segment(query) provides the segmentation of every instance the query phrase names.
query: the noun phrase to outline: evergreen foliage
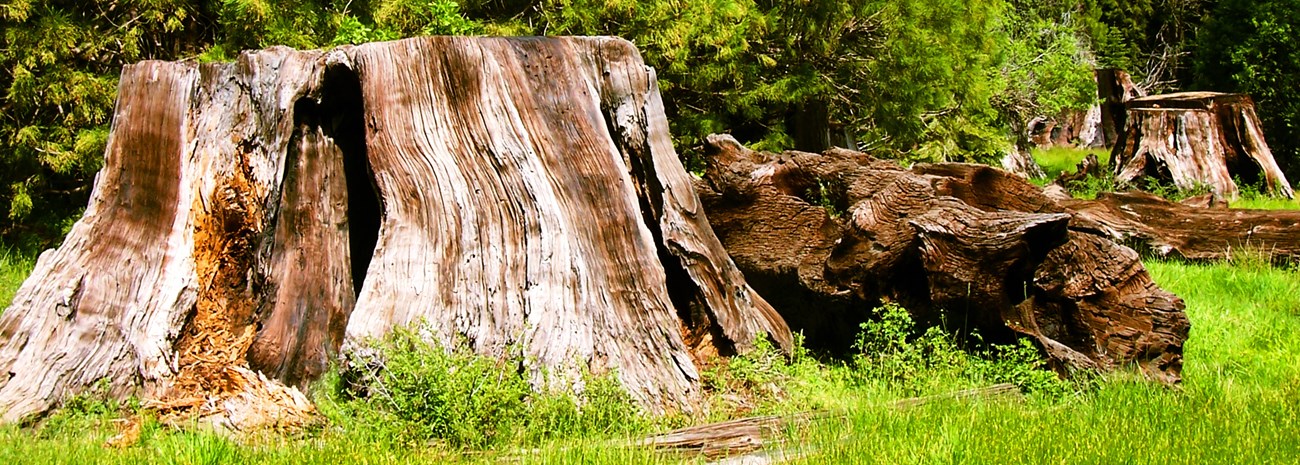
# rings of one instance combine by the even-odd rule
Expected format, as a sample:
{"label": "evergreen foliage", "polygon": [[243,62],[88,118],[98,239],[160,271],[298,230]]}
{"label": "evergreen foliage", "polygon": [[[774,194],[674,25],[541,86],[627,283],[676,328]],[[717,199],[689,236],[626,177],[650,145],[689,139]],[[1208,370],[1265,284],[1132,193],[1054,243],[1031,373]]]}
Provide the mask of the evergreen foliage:
{"label": "evergreen foliage", "polygon": [[1291,181],[1300,177],[1300,63],[1300,0],[1225,0],[1218,3],[1198,38],[1196,65],[1197,85],[1203,89],[1247,93],[1254,98],[1267,141],[1276,159]]}
{"label": "evergreen foliage", "polygon": [[[854,146],[884,156],[912,161],[994,162],[1015,143],[1023,144],[1024,122],[1035,116],[1082,108],[1095,101],[1091,67],[1122,66],[1153,87],[1191,85],[1189,55],[1199,64],[1197,84],[1209,89],[1248,92],[1256,97],[1269,139],[1293,177],[1299,108],[1285,97],[1296,93],[1295,0],[1201,2],[1197,0],[973,0],[673,0],[50,0],[0,0],[0,181],[0,242],[29,252],[54,245],[85,205],[107,141],[119,67],[143,59],[231,60],[238,51],[277,45],[312,48],[433,34],[616,35],[634,41],[658,74],[678,150],[689,159],[707,133],[728,132],[757,149],[820,149],[829,145]],[[1195,33],[1204,17],[1210,18],[1198,40]]]}

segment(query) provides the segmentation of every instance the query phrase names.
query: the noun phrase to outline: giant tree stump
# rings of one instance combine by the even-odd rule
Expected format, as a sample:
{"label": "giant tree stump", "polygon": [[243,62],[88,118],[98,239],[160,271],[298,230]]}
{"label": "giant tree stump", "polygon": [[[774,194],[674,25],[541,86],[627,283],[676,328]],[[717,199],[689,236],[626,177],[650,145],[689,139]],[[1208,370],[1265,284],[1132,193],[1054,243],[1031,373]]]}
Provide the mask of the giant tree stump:
{"label": "giant tree stump", "polygon": [[1234,178],[1251,185],[1262,183],[1272,194],[1290,198],[1294,196],[1292,188],[1279,168],[1265,140],[1250,97],[1243,94],[1227,94],[1207,92],[1186,92],[1137,98],[1128,102],[1124,138],[1113,150],[1112,161],[1118,183],[1128,183],[1145,176],[1172,183],[1180,189],[1194,189],[1205,186],[1219,198],[1230,200],[1237,198],[1239,191]]}
{"label": "giant tree stump", "polygon": [[382,336],[395,326],[422,323],[433,338],[495,356],[522,356],[524,370],[538,383],[577,382],[582,370],[613,370],[634,398],[653,410],[692,408],[700,389],[695,357],[746,351],[762,336],[787,347],[792,337],[779,315],[748,286],[719,243],[671,145],[655,77],[629,42],[611,38],[441,38],[368,44],[322,52],[278,48],[241,54],[234,64],[147,62],[125,67],[105,162],[88,209],[59,249],[45,252],[0,321],[0,409],[6,422],[41,413],[103,379],[116,397],[136,392],[165,409],[184,409],[236,428],[298,421],[311,407],[295,387],[318,377],[345,341]]}
{"label": "giant tree stump", "polygon": [[867,310],[885,300],[899,302],[921,321],[942,325],[961,333],[976,329],[985,340],[1009,342],[1017,337],[1031,337],[1059,370],[1108,370],[1134,363],[1152,378],[1167,382],[1180,381],[1182,347],[1190,328],[1180,299],[1154,284],[1135,251],[1094,230],[1076,227],[1076,216],[1026,180],[989,166],[951,163],[915,166],[912,170],[856,152],[834,148],[821,154],[793,152],[778,154],[753,152],[726,136],[710,136],[708,148],[714,153],[700,191],[716,232],[751,283],[783,313],[791,327],[804,332],[810,344],[829,350],[847,350],[859,323],[869,317]]}

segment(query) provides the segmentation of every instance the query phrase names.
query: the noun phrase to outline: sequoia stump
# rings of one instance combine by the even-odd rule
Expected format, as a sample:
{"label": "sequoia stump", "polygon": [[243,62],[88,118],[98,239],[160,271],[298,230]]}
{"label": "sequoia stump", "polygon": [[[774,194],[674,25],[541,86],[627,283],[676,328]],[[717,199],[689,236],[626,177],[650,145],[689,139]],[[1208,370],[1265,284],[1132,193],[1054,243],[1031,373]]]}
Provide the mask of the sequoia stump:
{"label": "sequoia stump", "polygon": [[0,409],[6,422],[30,418],[101,382],[112,396],[139,395],[161,410],[182,411],[235,428],[299,423],[312,409],[297,387],[319,377],[347,340],[361,342],[402,325],[421,324],[422,334],[448,345],[464,343],[483,355],[519,358],[521,370],[539,384],[580,384],[582,371],[613,371],[632,396],[652,411],[693,408],[700,389],[696,358],[746,351],[761,337],[787,348],[792,337],[779,315],[749,287],[714,235],[671,142],[654,74],[629,42],[613,38],[468,38],[434,37],[307,52],[278,48],[241,54],[234,63],[146,62],[124,68],[106,156],[88,208],[59,249],[45,252],[0,320]]}
{"label": "sequoia stump", "polygon": [[1291,186],[1278,166],[1265,140],[1251,99],[1248,95],[1205,92],[1185,92],[1137,98],[1128,102],[1124,136],[1112,153],[1112,163],[1118,183],[1130,183],[1144,176],[1167,182],[1179,188],[1191,190],[1204,187],[1221,199],[1237,199],[1239,189],[1235,181],[1239,180],[1249,185],[1261,185],[1274,195],[1293,198],[1294,194]]}

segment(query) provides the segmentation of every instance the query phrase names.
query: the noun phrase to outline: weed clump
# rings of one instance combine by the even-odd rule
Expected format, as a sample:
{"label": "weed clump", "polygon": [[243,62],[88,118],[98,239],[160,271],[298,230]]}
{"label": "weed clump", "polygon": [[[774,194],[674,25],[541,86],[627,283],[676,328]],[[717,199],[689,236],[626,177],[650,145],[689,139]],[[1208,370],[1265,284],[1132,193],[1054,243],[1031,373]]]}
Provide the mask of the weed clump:
{"label": "weed clump", "polygon": [[853,358],[854,376],[862,382],[883,382],[901,389],[908,394],[920,394],[941,386],[967,385],[976,386],[1011,382],[1025,392],[1056,396],[1073,392],[1075,387],[1072,383],[1047,370],[1039,350],[1030,340],[1022,338],[1015,344],[981,344],[976,334],[974,347],[963,349],[954,336],[938,327],[933,327],[920,331],[907,310],[895,303],[889,302],[874,309],[875,319],[861,324],[861,331],[854,345],[855,353]]}
{"label": "weed clump", "polygon": [[537,392],[521,370],[523,360],[518,357],[493,358],[475,354],[463,343],[447,349],[422,337],[416,328],[399,328],[384,339],[372,342],[365,350],[351,351],[341,374],[327,377],[316,402],[334,423],[369,430],[372,434],[410,444],[442,443],[453,448],[482,449],[505,443],[535,442],[581,436],[608,435],[631,432],[644,427],[635,403],[622,387],[614,373],[583,375],[581,393],[544,389]]}

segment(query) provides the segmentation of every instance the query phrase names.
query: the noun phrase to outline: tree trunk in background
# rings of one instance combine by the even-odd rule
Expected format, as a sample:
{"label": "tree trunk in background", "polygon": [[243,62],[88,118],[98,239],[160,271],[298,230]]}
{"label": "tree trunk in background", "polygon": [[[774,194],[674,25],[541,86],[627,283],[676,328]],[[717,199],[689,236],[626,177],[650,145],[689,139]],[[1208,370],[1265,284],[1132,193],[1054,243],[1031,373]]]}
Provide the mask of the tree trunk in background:
{"label": "tree trunk in background", "polygon": [[1098,87],[1098,96],[1101,101],[1100,108],[1100,120],[1102,136],[1102,145],[1106,147],[1112,147],[1121,143],[1125,133],[1127,116],[1125,104],[1130,100],[1146,96],[1145,92],[1135,86],[1128,73],[1122,70],[1111,68],[1104,68],[1095,70],[1095,76]]}
{"label": "tree trunk in background", "polygon": [[1117,182],[1124,183],[1146,176],[1169,182],[1182,189],[1193,189],[1206,185],[1217,197],[1230,200],[1236,199],[1239,191],[1234,179],[1239,179],[1249,185],[1261,183],[1273,194],[1290,198],[1294,196],[1291,186],[1277,165],[1264,139],[1251,99],[1243,94],[1226,94],[1206,92],[1187,92],[1139,98],[1129,102],[1126,128],[1123,143],[1115,147],[1112,158]]}
{"label": "tree trunk in background", "polygon": [[912,171],[858,152],[834,149],[818,154],[791,152],[777,154],[752,152],[727,136],[710,136],[709,148],[713,153],[705,181],[698,186],[715,230],[751,283],[783,313],[792,328],[804,332],[810,343],[834,350],[846,350],[860,322],[870,318],[866,311],[884,300],[900,302],[922,322],[942,323],[959,332],[974,329],[986,340],[1005,343],[1020,335],[1036,340],[1054,366],[1062,370],[1110,370],[1133,362],[1154,379],[1175,383],[1180,379],[1182,346],[1190,328],[1180,299],[1154,285],[1135,252],[1092,230],[1075,227],[1075,217],[1036,186],[1000,170],[981,165],[957,164],[918,165]]}
{"label": "tree trunk in background", "polygon": [[654,75],[629,42],[608,38],[422,38],[307,53],[281,48],[243,54],[232,64],[146,62],[125,68],[105,163],[88,210],[59,249],[44,253],[0,321],[0,407],[7,422],[37,415],[104,378],[114,396],[138,393],[163,410],[179,410],[234,428],[301,423],[312,406],[295,387],[318,377],[345,341],[383,335],[395,326],[424,322],[431,336],[448,345],[463,341],[483,355],[521,356],[535,384],[577,382],[581,370],[614,370],[631,394],[651,410],[692,409],[700,390],[695,358],[746,351],[762,336],[788,348],[792,337],[779,315],[748,286],[711,230],[685,170],[672,149]]}

